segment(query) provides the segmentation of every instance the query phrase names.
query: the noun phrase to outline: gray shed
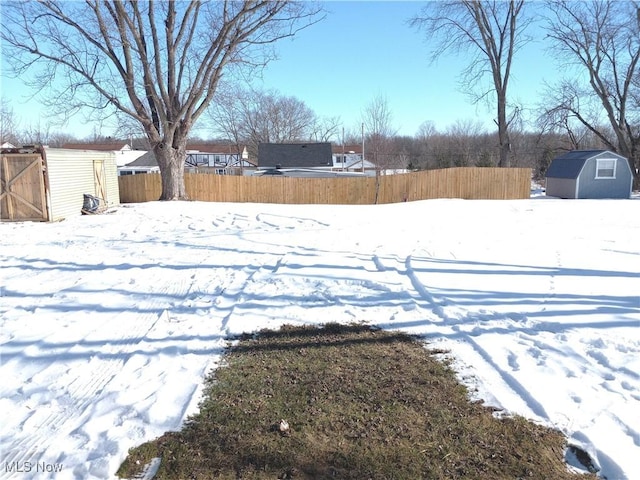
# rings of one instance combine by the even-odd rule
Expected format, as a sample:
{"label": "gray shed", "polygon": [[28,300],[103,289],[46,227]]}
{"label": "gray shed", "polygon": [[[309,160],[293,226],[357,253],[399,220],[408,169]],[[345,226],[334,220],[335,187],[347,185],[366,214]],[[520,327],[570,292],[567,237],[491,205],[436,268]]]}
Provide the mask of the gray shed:
{"label": "gray shed", "polygon": [[546,195],[555,197],[578,199],[622,198],[631,198],[633,175],[628,160],[620,155],[606,150],[575,150],[555,158],[551,163],[546,173]]}
{"label": "gray shed", "polygon": [[14,221],[30,220],[55,221],[81,214],[84,203],[84,195],[88,194],[99,198],[103,207],[120,204],[115,153],[101,151],[30,147],[2,149],[0,161],[0,219]]}

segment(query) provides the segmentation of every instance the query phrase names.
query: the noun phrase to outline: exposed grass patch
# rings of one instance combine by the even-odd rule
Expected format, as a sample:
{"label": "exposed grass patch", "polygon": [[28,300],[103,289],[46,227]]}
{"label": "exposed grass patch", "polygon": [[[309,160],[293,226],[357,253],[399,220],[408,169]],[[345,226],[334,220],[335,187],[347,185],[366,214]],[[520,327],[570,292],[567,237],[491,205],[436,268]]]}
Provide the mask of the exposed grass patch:
{"label": "exposed grass patch", "polygon": [[[206,381],[205,395],[198,414],[189,419],[182,431],[169,433],[132,450],[118,472],[121,477],[130,477],[154,456],[163,458],[157,479],[448,479],[583,479],[591,477],[569,473],[564,463],[565,438],[559,433],[519,418],[495,419],[491,410],[468,400],[467,389],[458,383],[452,370],[419,342],[407,335],[377,330],[364,326],[331,324],[324,327],[287,327],[244,338],[226,354],[226,365],[217,369]],[[288,422],[290,430],[281,431],[280,420]]]}

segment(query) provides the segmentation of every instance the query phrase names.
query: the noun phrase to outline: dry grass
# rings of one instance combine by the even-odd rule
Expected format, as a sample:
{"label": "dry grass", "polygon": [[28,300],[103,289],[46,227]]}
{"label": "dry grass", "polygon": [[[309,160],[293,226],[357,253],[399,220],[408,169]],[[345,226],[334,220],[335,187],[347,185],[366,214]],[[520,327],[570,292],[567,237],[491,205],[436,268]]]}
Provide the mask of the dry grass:
{"label": "dry grass", "polygon": [[[200,413],[190,418],[182,431],[170,433],[132,450],[117,474],[128,477],[153,457],[163,458],[157,479],[551,479],[555,480],[595,478],[569,473],[564,462],[565,439],[560,433],[518,418],[496,419],[490,409],[469,401],[466,389],[458,383],[452,370],[419,342],[404,334],[374,330],[365,326],[331,324],[321,328],[289,327],[244,338],[226,354],[226,365],[216,370],[206,381],[205,397],[200,407]],[[279,427],[280,420],[286,420],[291,428],[283,433]]]}

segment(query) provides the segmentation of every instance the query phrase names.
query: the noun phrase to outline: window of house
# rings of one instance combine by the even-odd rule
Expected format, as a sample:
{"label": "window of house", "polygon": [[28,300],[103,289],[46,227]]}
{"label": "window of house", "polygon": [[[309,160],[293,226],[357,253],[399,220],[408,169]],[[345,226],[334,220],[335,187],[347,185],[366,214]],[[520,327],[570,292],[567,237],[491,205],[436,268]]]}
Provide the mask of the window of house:
{"label": "window of house", "polygon": [[616,163],[616,159],[597,159],[596,174],[596,179],[611,179],[615,178]]}

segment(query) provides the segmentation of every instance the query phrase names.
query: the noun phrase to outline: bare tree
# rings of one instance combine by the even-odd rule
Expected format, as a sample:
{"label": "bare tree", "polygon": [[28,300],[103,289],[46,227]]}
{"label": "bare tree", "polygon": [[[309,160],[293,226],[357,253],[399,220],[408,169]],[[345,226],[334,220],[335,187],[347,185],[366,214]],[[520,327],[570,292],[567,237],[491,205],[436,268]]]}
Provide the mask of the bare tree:
{"label": "bare tree", "polygon": [[451,160],[454,167],[463,167],[470,166],[478,162],[477,158],[480,152],[480,146],[477,140],[482,137],[483,131],[483,127],[481,122],[472,120],[458,120],[447,129],[447,134],[449,138],[449,145]]}
{"label": "bare tree", "polygon": [[485,74],[490,73],[492,81],[492,88],[475,94],[474,98],[476,102],[488,96],[491,92],[495,94],[500,155],[499,166],[510,166],[510,151],[509,128],[514,114],[508,112],[508,88],[514,56],[519,47],[528,40],[523,33],[530,22],[524,15],[524,0],[493,1],[463,0],[453,1],[429,2],[423,9],[420,15],[411,19],[411,25],[423,30],[429,38],[433,37],[437,39],[432,56],[433,61],[448,52],[467,51],[473,53],[469,65],[462,73],[462,83],[466,91],[475,92]]}
{"label": "bare tree", "polygon": [[383,171],[394,168],[405,168],[398,165],[398,158],[395,153],[393,146],[393,138],[397,132],[392,126],[392,114],[387,98],[382,95],[377,95],[365,107],[362,112],[362,121],[365,137],[365,151],[363,151],[363,158],[365,157],[375,165],[376,183],[375,203],[377,203],[380,183],[380,176]]}
{"label": "bare tree", "polygon": [[276,0],[161,2],[107,0],[79,2],[44,0],[36,2],[4,2],[1,35],[4,54],[16,75],[22,75],[28,70],[35,69],[34,86],[46,91],[63,80],[61,90],[52,93],[60,109],[68,115],[87,108],[97,110],[103,116],[116,112],[132,117],[141,124],[159,164],[162,178],[162,200],[185,199],[184,164],[188,136],[195,123],[210,104],[222,75],[232,67],[264,65],[273,56],[272,46],[277,40],[293,35],[316,20],[320,9],[312,3]]}
{"label": "bare tree", "polygon": [[[246,126],[245,113],[251,100],[246,91],[235,85],[223,84],[216,94],[207,113],[207,118],[216,136],[222,138],[232,141],[235,147],[239,156],[246,145],[248,148],[248,140],[246,137]],[[249,156],[255,155],[256,150],[252,152],[250,148]]]}
{"label": "bare tree", "polygon": [[48,143],[50,147],[62,148],[65,144],[70,143],[78,143],[78,138],[70,134],[62,132],[54,132],[49,136]]}
{"label": "bare tree", "polygon": [[392,153],[392,137],[396,136],[396,131],[392,126],[392,120],[393,116],[387,98],[382,95],[377,95],[365,107],[362,112],[362,122],[364,127],[367,156],[376,166],[376,170],[379,171],[389,166],[390,160],[389,158]]}
{"label": "bare tree", "polygon": [[412,169],[426,169],[430,167],[430,152],[433,138],[438,135],[437,129],[432,121],[424,121],[418,128],[414,138],[414,151],[412,157],[408,166]]}
{"label": "bare tree", "polygon": [[418,128],[416,135],[417,139],[421,140],[423,139],[427,139],[437,133],[437,129],[432,121],[424,121]]}
{"label": "bare tree", "polygon": [[37,123],[29,123],[21,132],[22,144],[49,145],[53,133],[51,124],[48,123],[43,126],[39,120]]}
{"label": "bare tree", "polygon": [[[547,133],[558,134],[562,140],[558,146],[561,151],[577,150],[591,148],[610,148],[614,137],[611,129],[600,121],[602,111],[597,102],[594,102],[589,90],[579,86],[575,80],[568,80],[564,79],[554,86],[548,85],[546,91],[545,99],[538,110],[540,112],[536,123],[540,129],[542,134]],[[590,118],[595,121],[589,129],[580,118]],[[577,116],[574,112],[578,112]]]}
{"label": "bare tree", "polygon": [[329,142],[335,139],[338,135],[341,121],[339,116],[335,116],[331,117],[316,117],[316,121],[312,127],[310,134],[310,140],[318,142]]}
{"label": "bare tree", "polygon": [[256,156],[259,143],[287,143],[299,141],[326,141],[337,132],[339,121],[334,118],[323,119],[319,117],[302,101],[292,96],[285,96],[276,91],[243,90],[237,87],[230,87],[217,97],[209,111],[209,116],[215,132],[220,136],[232,139],[239,144],[246,143],[250,156]]}
{"label": "bare tree", "polygon": [[255,109],[251,114],[256,118],[257,131],[251,133],[255,135],[260,135],[263,141],[271,143],[283,143],[299,141],[307,138],[315,123],[316,115],[304,102],[294,97],[280,95],[274,92],[268,92],[257,97]]}
{"label": "bare tree", "polygon": [[[638,15],[640,4],[635,1],[592,0],[588,2],[566,1],[548,1],[547,29],[548,35],[554,41],[553,50],[560,59],[567,60],[576,66],[579,71],[575,78],[563,80],[554,90],[558,92],[552,99],[545,113],[550,120],[564,125],[566,131],[570,134],[576,130],[575,125],[583,126],[598,137],[604,145],[629,159],[636,187],[640,185],[640,106],[639,64],[640,58],[640,19]],[[580,81],[587,72],[587,82]],[[578,144],[576,137],[573,143]]]}
{"label": "bare tree", "polygon": [[20,143],[18,132],[19,123],[9,102],[3,97],[0,102],[0,143],[8,142],[16,146]]}

